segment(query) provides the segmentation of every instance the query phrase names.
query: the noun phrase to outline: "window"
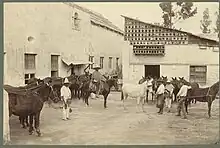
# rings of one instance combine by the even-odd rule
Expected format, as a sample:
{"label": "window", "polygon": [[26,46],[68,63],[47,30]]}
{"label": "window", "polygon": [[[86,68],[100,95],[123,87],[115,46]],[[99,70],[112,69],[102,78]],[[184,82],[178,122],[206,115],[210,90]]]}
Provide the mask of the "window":
{"label": "window", "polygon": [[[93,63],[94,61],[94,56],[89,56],[89,61]],[[91,70],[93,68],[93,64],[91,64],[90,66]]]}
{"label": "window", "polygon": [[190,66],[190,82],[196,82],[202,85],[205,85],[206,83],[206,82],[207,66]]}
{"label": "window", "polygon": [[104,58],[105,57],[100,57],[100,68],[103,68]]}
{"label": "window", "polygon": [[25,62],[25,77],[24,75],[25,79],[25,84],[27,84],[28,80],[31,78],[35,77],[36,70],[35,59],[36,54],[25,54],[25,58],[24,56]]}
{"label": "window", "polygon": [[112,57],[109,57],[109,68],[112,69]]}
{"label": "window", "polygon": [[116,70],[119,66],[119,58],[116,58]]}
{"label": "window", "polygon": [[28,69],[32,70],[35,69],[35,58],[36,54],[25,54],[25,69],[30,70]]}
{"label": "window", "polygon": [[58,77],[58,68],[59,70],[58,66],[59,68],[58,64],[58,60],[59,56],[57,55],[51,55],[51,77]]}
{"label": "window", "polygon": [[78,16],[78,14],[76,11],[72,17],[73,24],[72,25],[73,29],[78,30],[79,30],[79,26],[80,20]]}
{"label": "window", "polygon": [[35,73],[28,73],[30,74],[25,74],[25,84],[27,84],[30,79],[35,77]]}

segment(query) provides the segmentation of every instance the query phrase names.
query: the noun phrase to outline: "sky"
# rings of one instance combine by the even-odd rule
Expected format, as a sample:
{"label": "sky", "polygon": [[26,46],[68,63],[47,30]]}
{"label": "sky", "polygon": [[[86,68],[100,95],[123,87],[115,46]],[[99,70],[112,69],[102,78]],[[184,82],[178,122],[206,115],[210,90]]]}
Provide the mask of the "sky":
{"label": "sky", "polygon": [[[119,28],[123,30],[124,21],[122,16],[120,15],[123,15],[134,18],[138,18],[140,20],[145,22],[156,23],[162,23],[163,21],[162,17],[162,12],[159,6],[159,3],[155,2],[79,2],[75,4],[77,4],[101,14],[115,25],[119,27]],[[215,12],[218,11],[219,6],[218,2],[194,2],[194,6],[197,7],[198,12],[196,16],[187,21],[187,20],[183,22],[179,22],[176,24],[176,28],[187,28],[192,30],[198,33],[201,32],[200,27],[200,21],[202,18],[203,12],[205,8],[209,8],[211,19],[213,23],[212,24],[212,28],[213,28],[215,24],[216,18]]]}

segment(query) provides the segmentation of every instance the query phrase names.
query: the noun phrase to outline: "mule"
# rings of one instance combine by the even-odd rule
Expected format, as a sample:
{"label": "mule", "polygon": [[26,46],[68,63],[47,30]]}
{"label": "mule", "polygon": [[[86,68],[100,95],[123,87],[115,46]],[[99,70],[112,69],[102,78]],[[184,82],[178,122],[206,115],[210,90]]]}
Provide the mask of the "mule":
{"label": "mule", "polygon": [[[36,132],[38,136],[41,136],[40,125],[40,114],[44,104],[44,102],[48,100],[48,97],[51,91],[52,90],[50,85],[49,82],[44,82],[31,89],[24,89],[24,90],[13,87],[9,85],[4,85],[4,89],[8,92],[9,98],[9,116],[13,115],[11,114],[25,118],[28,116],[29,116],[29,134],[32,135],[35,127]],[[33,128],[33,121],[35,122]]]}
{"label": "mule", "polygon": [[[217,82],[210,87],[202,88],[197,88],[192,91],[188,93],[187,94],[187,100],[189,103],[192,99],[196,99],[196,101],[203,102],[207,102],[208,106],[208,115],[210,119],[211,115],[211,106],[213,101],[215,100],[219,90],[219,81]],[[187,107],[188,107],[188,103],[186,103],[186,110],[188,110]]]}
{"label": "mule", "polygon": [[[197,88],[199,88],[199,84],[196,82],[189,82],[184,79],[184,77],[179,77],[179,80],[183,82],[184,82],[185,85],[191,86],[191,87],[190,93],[194,93],[192,91]],[[191,99],[193,100],[187,103],[191,104],[191,102],[195,104],[196,104],[196,99]]]}
{"label": "mule", "polygon": [[[104,98],[104,108],[107,108],[107,98],[110,92],[111,87],[113,87],[114,86],[117,91],[118,89],[118,84],[117,86],[118,79],[114,78],[110,77],[112,78],[107,79],[104,83],[103,80],[100,85],[103,85],[102,89],[100,91],[100,96],[101,94]],[[88,100],[90,96],[91,93],[95,93],[96,91],[96,87],[93,87],[95,89],[91,89],[90,85],[92,84],[93,86],[95,86],[91,81],[90,79],[89,81],[85,82],[82,87],[82,90],[85,95],[83,96],[84,98],[84,100],[87,106],[89,106],[89,104]]]}
{"label": "mule", "polygon": [[147,78],[142,77],[141,81],[140,79],[138,83],[139,84],[123,84],[122,88],[121,97],[121,101],[123,101],[123,106],[125,111],[126,110],[125,101],[129,97],[136,98],[137,102],[137,112],[139,112],[139,106],[141,102],[142,107],[142,111],[145,112],[144,107],[144,100],[146,96],[147,86]]}

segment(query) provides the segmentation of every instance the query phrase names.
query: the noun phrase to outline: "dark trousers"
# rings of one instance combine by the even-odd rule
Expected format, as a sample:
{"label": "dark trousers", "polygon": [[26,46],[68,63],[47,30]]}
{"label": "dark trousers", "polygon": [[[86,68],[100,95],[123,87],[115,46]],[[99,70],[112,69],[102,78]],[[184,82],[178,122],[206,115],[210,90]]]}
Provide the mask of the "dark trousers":
{"label": "dark trousers", "polygon": [[183,113],[184,118],[185,117],[186,117],[185,105],[186,97],[180,97],[176,100],[178,101],[178,105],[177,109],[179,117],[181,114],[181,109]]}
{"label": "dark trousers", "polygon": [[156,107],[159,108],[159,112],[157,113],[163,113],[163,111],[165,100],[164,94],[160,94],[158,95],[157,96],[157,100]]}

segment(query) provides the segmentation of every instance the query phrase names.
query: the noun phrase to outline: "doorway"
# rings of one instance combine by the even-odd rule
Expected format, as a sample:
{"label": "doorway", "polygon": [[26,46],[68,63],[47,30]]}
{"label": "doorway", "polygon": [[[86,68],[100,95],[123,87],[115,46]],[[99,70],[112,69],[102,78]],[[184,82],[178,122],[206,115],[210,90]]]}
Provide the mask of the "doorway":
{"label": "doorway", "polygon": [[150,76],[158,78],[160,77],[160,65],[145,65],[145,77]]}

